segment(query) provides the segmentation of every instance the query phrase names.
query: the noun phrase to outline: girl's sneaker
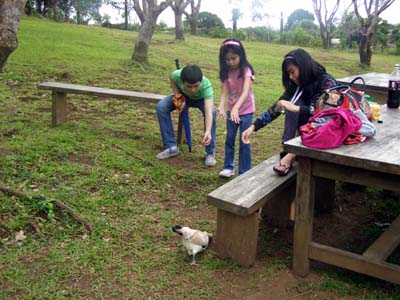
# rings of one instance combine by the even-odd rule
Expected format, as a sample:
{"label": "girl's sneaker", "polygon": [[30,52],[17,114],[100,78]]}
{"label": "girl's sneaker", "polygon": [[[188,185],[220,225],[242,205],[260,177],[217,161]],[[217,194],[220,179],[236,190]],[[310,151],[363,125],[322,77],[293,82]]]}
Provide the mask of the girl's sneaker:
{"label": "girl's sneaker", "polygon": [[227,169],[223,169],[219,174],[220,177],[223,177],[228,178],[235,175],[235,174],[234,170]]}

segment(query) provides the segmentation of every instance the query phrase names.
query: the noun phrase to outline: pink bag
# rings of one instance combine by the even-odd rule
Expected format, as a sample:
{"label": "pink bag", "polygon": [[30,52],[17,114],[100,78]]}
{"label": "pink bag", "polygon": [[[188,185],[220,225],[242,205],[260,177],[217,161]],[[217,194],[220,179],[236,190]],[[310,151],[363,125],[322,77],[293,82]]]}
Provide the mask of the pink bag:
{"label": "pink bag", "polygon": [[[354,113],[347,109],[337,108],[330,108],[332,109],[327,109],[320,112],[309,119],[309,123],[300,127],[300,132],[302,143],[308,147],[318,149],[326,149],[335,148],[343,144],[343,143],[350,134],[357,132],[361,128],[362,124],[361,120]],[[327,119],[330,118],[327,122],[320,126],[314,126],[313,122],[318,122],[319,117]]]}

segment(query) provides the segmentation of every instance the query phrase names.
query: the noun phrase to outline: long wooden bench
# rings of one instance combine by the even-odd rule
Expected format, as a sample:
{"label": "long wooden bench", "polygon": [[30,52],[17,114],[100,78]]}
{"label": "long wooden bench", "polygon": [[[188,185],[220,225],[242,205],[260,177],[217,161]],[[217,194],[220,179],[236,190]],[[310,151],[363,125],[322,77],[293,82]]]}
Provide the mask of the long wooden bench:
{"label": "long wooden bench", "polygon": [[[216,189],[207,196],[207,203],[217,208],[216,253],[221,258],[230,258],[239,265],[249,267],[254,264],[256,257],[259,227],[259,214],[260,208],[268,220],[275,226],[287,226],[289,222],[290,206],[296,195],[296,165],[286,177],[277,176],[273,170],[273,166],[279,162],[279,155],[275,155],[264,161],[242,175],[237,177]],[[334,194],[328,194],[329,189],[324,188],[333,182],[321,178],[318,182],[317,189],[316,209],[320,211],[331,211],[334,204]]]}
{"label": "long wooden bench", "polygon": [[[37,88],[52,91],[52,125],[55,126],[66,122],[68,113],[67,104],[67,94],[81,94],[105,98],[105,97],[112,98],[127,99],[133,101],[140,101],[144,102],[157,103],[166,96],[165,95],[132,91],[97,87],[55,82],[44,82],[38,84]],[[177,139],[178,143],[182,143],[182,121],[179,117],[178,128],[178,135]]]}

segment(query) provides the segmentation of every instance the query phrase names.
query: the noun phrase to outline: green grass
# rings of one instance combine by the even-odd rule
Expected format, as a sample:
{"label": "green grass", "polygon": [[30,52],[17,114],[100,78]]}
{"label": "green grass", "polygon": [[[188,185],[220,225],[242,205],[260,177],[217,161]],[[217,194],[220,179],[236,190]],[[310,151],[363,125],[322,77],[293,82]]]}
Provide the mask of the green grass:
{"label": "green grass", "polygon": [[[113,99],[94,99],[85,96],[69,95],[69,121],[61,126],[50,127],[51,113],[50,93],[36,89],[37,82],[58,81],[165,94],[169,93],[168,74],[174,67],[174,61],[178,56],[182,65],[197,62],[214,85],[217,105],[220,91],[218,77],[218,53],[220,40],[186,35],[186,42],[176,42],[173,35],[156,34],[150,47],[150,66],[137,65],[131,59],[136,33],[59,23],[33,18],[23,18],[18,35],[19,47],[11,56],[0,78],[0,184],[21,190],[28,195],[60,200],[75,210],[81,218],[93,225],[94,231],[90,234],[66,214],[59,214],[49,202],[27,201],[0,194],[0,299],[220,299],[233,296],[238,292],[242,299],[248,299],[260,292],[268,293],[268,283],[290,271],[291,255],[290,244],[272,233],[270,228],[264,228],[266,239],[261,244],[261,252],[255,269],[242,269],[229,260],[220,260],[211,249],[198,257],[200,267],[194,268],[170,227],[180,224],[215,232],[215,209],[206,205],[206,195],[226,181],[216,178],[223,161],[224,123],[218,122],[217,169],[203,166],[203,148],[200,144],[202,128],[200,113],[192,111],[194,146],[193,153],[188,153],[185,146],[181,146],[181,155],[175,160],[157,161],[155,155],[162,148],[154,106]],[[398,287],[376,280],[337,271],[333,268],[317,269],[304,285],[319,299],[328,299],[326,293],[337,299],[400,299]],[[280,67],[282,56],[295,47],[244,41],[248,57],[256,72],[255,90],[257,113],[261,112],[281,94]],[[358,53],[333,50],[306,49],[336,77],[366,72],[358,66]],[[253,142],[254,165],[279,151],[283,120],[278,120],[255,135]],[[398,57],[375,54],[369,71],[390,72]],[[371,198],[367,205],[373,210],[400,210]],[[24,229],[27,239],[18,243],[13,242],[14,232]],[[300,282],[290,282],[284,289],[288,295],[299,288]],[[38,224],[41,233],[34,233],[29,223]],[[243,289],[243,282],[251,282],[248,289]]]}

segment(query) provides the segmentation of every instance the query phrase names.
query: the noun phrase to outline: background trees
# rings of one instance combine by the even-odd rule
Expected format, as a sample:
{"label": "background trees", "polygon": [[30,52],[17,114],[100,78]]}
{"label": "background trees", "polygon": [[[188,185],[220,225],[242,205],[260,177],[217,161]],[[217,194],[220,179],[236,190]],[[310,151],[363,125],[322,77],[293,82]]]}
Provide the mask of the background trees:
{"label": "background trees", "polygon": [[333,22],[338,9],[339,8],[340,0],[335,1],[331,11],[329,13],[329,8],[326,0],[313,0],[314,12],[317,18],[319,25],[319,29],[322,42],[324,49],[330,48],[331,44],[331,40],[333,36],[334,24]]}
{"label": "background trees", "polygon": [[374,40],[376,37],[378,22],[378,18],[381,13],[393,4],[395,0],[370,0],[369,2],[365,1],[363,6],[365,13],[367,17],[365,18],[360,14],[359,9],[359,4],[357,0],[352,0],[354,12],[360,23],[360,34],[361,34],[359,47],[359,51],[360,63],[367,66],[370,66],[373,53],[372,48]]}
{"label": "background trees", "polygon": [[189,23],[190,27],[190,32],[192,35],[196,35],[197,31],[197,26],[198,16],[200,12],[201,0],[197,0],[197,4],[196,5],[196,0],[189,0],[190,8],[190,12],[191,13],[184,11],[184,13]]}

